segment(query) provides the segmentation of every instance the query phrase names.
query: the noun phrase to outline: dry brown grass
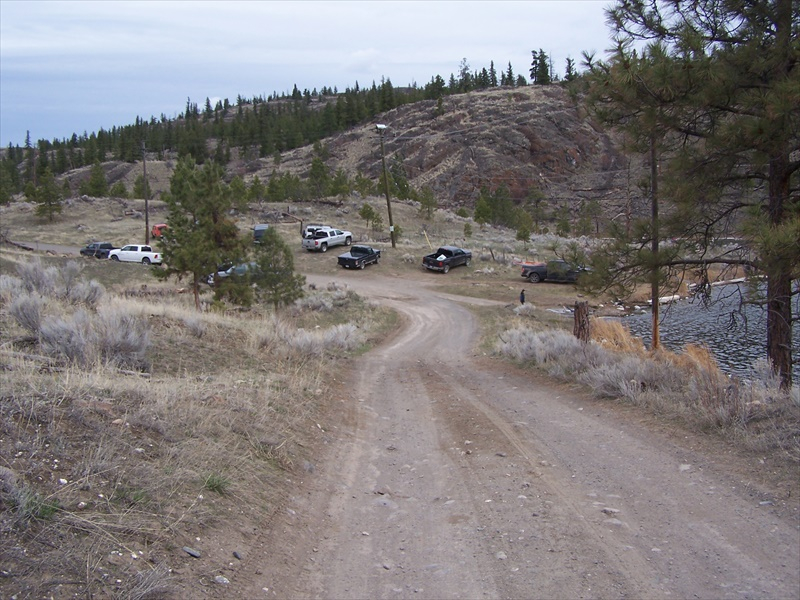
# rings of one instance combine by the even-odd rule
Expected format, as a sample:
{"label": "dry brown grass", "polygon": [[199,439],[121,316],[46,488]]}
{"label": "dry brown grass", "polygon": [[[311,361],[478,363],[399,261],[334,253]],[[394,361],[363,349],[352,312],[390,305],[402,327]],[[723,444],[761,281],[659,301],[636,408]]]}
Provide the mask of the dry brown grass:
{"label": "dry brown grass", "polygon": [[639,356],[643,356],[647,351],[641,338],[633,336],[630,331],[624,324],[617,320],[603,319],[592,319],[590,327],[591,335],[591,339],[606,348],[617,351]]}
{"label": "dry brown grass", "polygon": [[[8,310],[15,288],[5,287],[0,295],[0,365],[2,381],[0,388],[0,531],[2,535],[0,597],[49,597],[57,581],[58,595],[133,598],[171,596],[181,587],[181,575],[174,572],[191,558],[179,548],[196,546],[213,561],[228,561],[202,542],[211,531],[224,531],[234,545],[239,532],[238,516],[247,511],[247,523],[265,522],[293,491],[292,479],[313,467],[325,417],[338,391],[330,387],[339,359],[305,352],[291,342],[304,323],[323,322],[308,311],[286,312],[279,316],[263,310],[197,313],[188,294],[161,294],[167,287],[130,282],[137,295],[127,295],[125,286],[103,298],[103,308],[147,320],[150,330],[149,371],[120,370],[103,361],[87,365],[72,364],[57,355],[45,355],[36,338],[18,324]],[[347,303],[326,316],[319,335],[339,323],[355,322],[366,335],[363,344],[394,325],[389,315],[350,293]],[[43,310],[67,315],[75,308],[49,297]],[[13,277],[14,260],[3,257],[3,276]]]}

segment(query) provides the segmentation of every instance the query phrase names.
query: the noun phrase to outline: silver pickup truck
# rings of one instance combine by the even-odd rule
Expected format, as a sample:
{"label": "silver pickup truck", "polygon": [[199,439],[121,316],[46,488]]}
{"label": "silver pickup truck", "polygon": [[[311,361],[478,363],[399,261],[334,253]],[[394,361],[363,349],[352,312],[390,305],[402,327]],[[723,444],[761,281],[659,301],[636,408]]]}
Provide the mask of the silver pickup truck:
{"label": "silver pickup truck", "polygon": [[302,241],[302,246],[309,251],[315,251],[326,252],[329,247],[340,245],[350,246],[352,242],[352,232],[331,228],[321,228],[316,230],[308,237],[304,237]]}

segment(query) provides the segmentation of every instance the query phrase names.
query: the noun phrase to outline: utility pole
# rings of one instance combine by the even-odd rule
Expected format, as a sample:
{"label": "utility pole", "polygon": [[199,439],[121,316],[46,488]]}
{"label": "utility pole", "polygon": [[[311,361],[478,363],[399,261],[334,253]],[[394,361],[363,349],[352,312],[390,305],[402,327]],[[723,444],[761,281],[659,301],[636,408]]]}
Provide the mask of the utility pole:
{"label": "utility pole", "polygon": [[391,208],[389,188],[388,177],[385,157],[383,133],[387,126],[383,124],[376,124],[376,128],[380,135],[381,152],[385,191],[387,203],[388,216],[392,248],[396,248],[395,234],[394,229]]}
{"label": "utility pole", "polygon": [[149,214],[149,194],[146,167],[146,154],[145,141],[142,139],[143,176],[143,182],[145,205],[145,245],[149,245],[150,241]]}

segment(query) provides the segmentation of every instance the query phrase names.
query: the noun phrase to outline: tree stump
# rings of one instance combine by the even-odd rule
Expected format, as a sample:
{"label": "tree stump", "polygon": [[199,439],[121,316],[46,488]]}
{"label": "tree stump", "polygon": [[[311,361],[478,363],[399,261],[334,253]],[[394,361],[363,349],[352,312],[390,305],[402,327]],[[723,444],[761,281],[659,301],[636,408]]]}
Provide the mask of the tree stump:
{"label": "tree stump", "polygon": [[589,306],[587,301],[576,301],[574,311],[574,321],[573,332],[574,336],[583,342],[588,342],[590,338]]}

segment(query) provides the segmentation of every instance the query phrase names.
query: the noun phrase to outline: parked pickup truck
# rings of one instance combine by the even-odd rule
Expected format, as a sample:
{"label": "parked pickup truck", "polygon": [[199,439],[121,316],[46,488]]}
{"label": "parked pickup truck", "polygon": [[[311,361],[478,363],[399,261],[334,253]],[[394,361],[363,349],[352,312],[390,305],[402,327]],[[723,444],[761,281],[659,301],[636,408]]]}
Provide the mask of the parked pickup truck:
{"label": "parked pickup truck", "polygon": [[110,251],[118,248],[109,242],[92,242],[80,250],[80,254],[83,256],[101,258],[105,259],[108,258]]}
{"label": "parked pickup truck", "polygon": [[345,268],[355,268],[364,269],[369,264],[378,264],[381,253],[380,249],[375,249],[369,246],[359,245],[351,246],[350,252],[338,256],[338,264]]}
{"label": "parked pickup truck", "polygon": [[472,256],[471,251],[452,246],[442,246],[433,253],[423,257],[423,266],[427,269],[448,273],[450,268],[461,265],[470,266]]}
{"label": "parked pickup truck", "polygon": [[313,232],[312,237],[304,237],[302,241],[302,246],[309,251],[314,251],[327,252],[328,248],[333,246],[340,245],[350,246],[352,242],[352,232],[329,228],[320,228]]}
{"label": "parked pickup truck", "polygon": [[113,250],[109,252],[109,258],[114,261],[135,262],[145,264],[162,264],[162,255],[152,250],[151,246],[141,245],[127,245],[121,248]]}
{"label": "parked pickup truck", "polygon": [[527,263],[522,265],[522,269],[521,276],[532,283],[538,283],[543,281],[554,282],[566,282],[573,283],[577,281],[580,274],[588,270],[587,268],[570,264],[563,260],[552,260],[547,262]]}

